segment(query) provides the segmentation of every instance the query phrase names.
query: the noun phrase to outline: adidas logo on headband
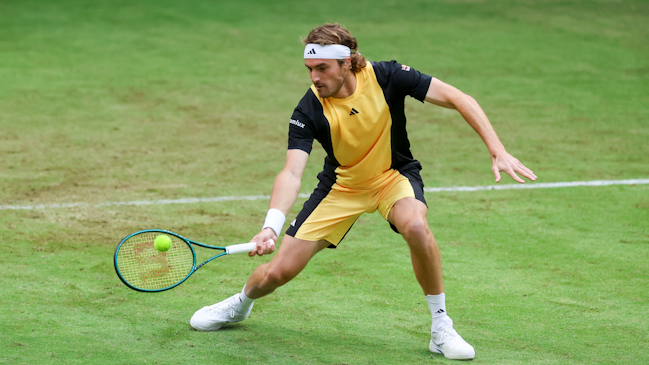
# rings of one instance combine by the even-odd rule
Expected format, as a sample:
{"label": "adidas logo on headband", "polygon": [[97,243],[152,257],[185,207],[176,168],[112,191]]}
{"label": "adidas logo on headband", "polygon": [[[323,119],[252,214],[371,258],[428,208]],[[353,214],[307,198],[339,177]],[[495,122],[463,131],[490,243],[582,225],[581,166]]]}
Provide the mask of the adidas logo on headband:
{"label": "adidas logo on headband", "polygon": [[304,59],[337,59],[341,60],[350,57],[351,51],[349,47],[343,45],[337,44],[327,45],[323,46],[318,44],[308,43],[304,50]]}

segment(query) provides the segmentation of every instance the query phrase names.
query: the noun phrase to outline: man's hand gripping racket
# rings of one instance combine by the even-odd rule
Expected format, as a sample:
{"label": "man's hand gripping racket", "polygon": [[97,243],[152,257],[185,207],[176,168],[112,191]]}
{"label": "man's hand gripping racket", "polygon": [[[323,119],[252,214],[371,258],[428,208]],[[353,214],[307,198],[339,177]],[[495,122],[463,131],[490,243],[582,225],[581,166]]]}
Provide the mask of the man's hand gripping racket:
{"label": "man's hand gripping racket", "polygon": [[270,227],[266,227],[261,230],[251,241],[251,243],[257,243],[256,248],[247,254],[251,257],[257,255],[261,256],[275,252],[275,243],[277,239],[277,236],[274,231]]}
{"label": "man's hand gripping racket", "polygon": [[[208,262],[225,255],[240,253],[252,253],[262,255],[274,251],[275,244],[265,240],[262,245],[257,243],[261,237],[255,236],[252,242],[232,245],[224,247],[208,245],[187,239],[175,233],[164,230],[151,229],[136,232],[124,238],[117,247],[114,256],[114,264],[116,272],[121,281],[132,289],[144,292],[158,292],[174,288],[183,282],[196,271]],[[193,245],[224,251],[197,266]],[[171,247],[165,251],[160,251],[154,247],[154,240],[161,235],[165,235],[171,239]]]}

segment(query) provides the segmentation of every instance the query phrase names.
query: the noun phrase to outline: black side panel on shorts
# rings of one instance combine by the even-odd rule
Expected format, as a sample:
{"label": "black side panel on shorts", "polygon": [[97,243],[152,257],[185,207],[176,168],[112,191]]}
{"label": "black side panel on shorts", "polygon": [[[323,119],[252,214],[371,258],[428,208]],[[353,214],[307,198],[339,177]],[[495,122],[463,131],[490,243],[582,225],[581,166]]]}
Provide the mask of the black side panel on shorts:
{"label": "black side panel on shorts", "polygon": [[423,102],[433,77],[421,73],[405,65],[403,65],[393,60],[389,62],[385,61],[381,62],[372,62],[373,67],[378,81],[383,90],[385,99],[390,109],[392,121],[391,135],[392,153],[392,167],[402,173],[411,169],[421,170],[421,164],[415,160],[411,153],[406,128],[406,120],[404,106],[405,100],[405,96],[409,95],[422,102]]}
{"label": "black side panel on shorts", "polygon": [[[423,191],[424,186],[423,181],[419,173],[419,170],[415,169],[411,169],[401,173],[408,179],[413,189],[416,199],[422,202],[427,206],[427,203],[424,196],[424,189]],[[395,233],[400,233],[397,229],[393,224],[388,222]]]}
{"label": "black side panel on shorts", "polygon": [[[331,190],[333,185],[335,182],[335,173],[333,173],[334,178],[330,184],[326,183],[322,178],[323,174],[330,174],[326,171],[332,166],[325,163],[325,170],[318,175],[320,181],[318,185],[307,201],[305,203],[302,209],[296,218],[291,224],[285,233],[290,236],[294,237],[301,226]],[[331,244],[328,248],[336,249],[336,245]],[[351,228],[351,225],[341,240],[342,241]]]}
{"label": "black side panel on shorts", "polygon": [[328,194],[331,190],[333,183],[328,185],[321,180],[316,188],[305,203],[302,209],[296,218],[295,222],[292,222],[288,229],[287,229],[285,233],[290,236],[294,237],[298,230],[301,226],[316,208],[319,204]]}

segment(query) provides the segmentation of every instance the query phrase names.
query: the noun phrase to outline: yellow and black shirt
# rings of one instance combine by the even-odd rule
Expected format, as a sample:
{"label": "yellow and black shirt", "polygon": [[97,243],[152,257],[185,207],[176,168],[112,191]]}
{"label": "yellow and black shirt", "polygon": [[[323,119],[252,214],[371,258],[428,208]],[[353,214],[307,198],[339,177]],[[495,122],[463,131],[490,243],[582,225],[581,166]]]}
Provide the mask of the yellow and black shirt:
{"label": "yellow and black shirt", "polygon": [[406,119],[404,111],[405,96],[410,96],[423,102],[432,78],[396,61],[389,62],[371,62],[356,75],[357,85],[355,92],[349,97],[342,99],[319,97],[314,86],[310,88],[295,109],[290,121],[288,148],[302,150],[310,154],[314,138],[319,141],[327,153],[323,170],[318,176],[322,185],[330,186],[336,183],[347,188],[364,189],[380,185],[391,170],[396,170],[404,174],[422,169],[420,163],[412,157],[406,129]]}

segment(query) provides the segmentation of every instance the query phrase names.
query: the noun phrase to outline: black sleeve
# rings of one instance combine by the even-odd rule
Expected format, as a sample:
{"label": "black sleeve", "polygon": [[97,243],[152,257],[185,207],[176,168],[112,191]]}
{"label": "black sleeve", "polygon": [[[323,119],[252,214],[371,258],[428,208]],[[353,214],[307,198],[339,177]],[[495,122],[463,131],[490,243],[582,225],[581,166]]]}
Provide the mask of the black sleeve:
{"label": "black sleeve", "polygon": [[406,65],[401,64],[393,60],[392,61],[374,62],[372,63],[379,82],[385,90],[386,87],[392,88],[402,95],[408,95],[422,102],[423,102],[433,77],[422,73]]}
{"label": "black sleeve", "polygon": [[289,122],[288,145],[288,149],[299,149],[309,153],[311,152],[313,143],[315,136],[315,132],[313,124],[311,121],[303,111],[299,104],[295,109]]}

